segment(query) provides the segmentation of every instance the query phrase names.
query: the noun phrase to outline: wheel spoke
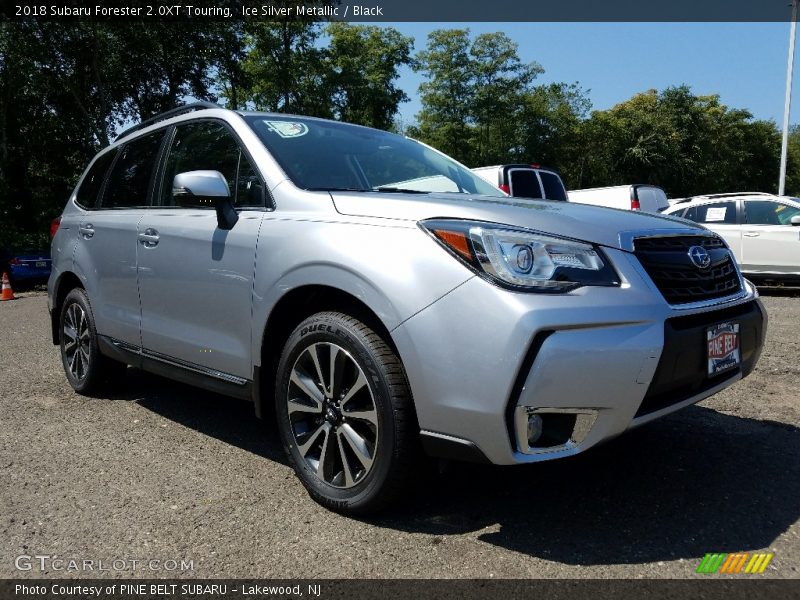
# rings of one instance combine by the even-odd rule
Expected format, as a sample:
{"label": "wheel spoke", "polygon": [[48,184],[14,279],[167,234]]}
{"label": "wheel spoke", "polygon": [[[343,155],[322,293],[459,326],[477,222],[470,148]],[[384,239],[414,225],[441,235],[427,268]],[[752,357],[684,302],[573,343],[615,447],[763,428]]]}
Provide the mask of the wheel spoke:
{"label": "wheel spoke", "polygon": [[337,384],[340,380],[339,376],[343,365],[341,360],[337,360],[340,354],[339,348],[336,346],[330,346],[329,369],[329,384],[328,391],[329,397],[334,398],[338,391]]}
{"label": "wheel spoke", "polygon": [[314,430],[303,444],[298,445],[298,449],[304,458],[318,438],[324,431],[327,437],[327,433],[330,428],[330,423],[324,422]]}
{"label": "wheel spoke", "polygon": [[79,353],[77,350],[72,353],[71,357],[68,357],[69,363],[69,369],[73,376],[78,377],[77,373],[77,369],[79,357]]}
{"label": "wheel spoke", "polygon": [[324,395],[322,393],[310,378],[298,372],[297,367],[292,372],[290,380],[313,401],[318,405],[321,405],[324,399]]}
{"label": "wheel spoke", "polygon": [[342,436],[346,441],[355,454],[358,459],[367,470],[371,467],[373,460],[366,442],[362,436],[349,425],[345,423],[341,427]]}
{"label": "wheel spoke", "polygon": [[71,343],[75,343],[78,336],[76,330],[71,326],[65,322],[63,330],[64,333]]}
{"label": "wheel spoke", "polygon": [[325,438],[320,452],[320,456],[316,471],[318,477],[326,481],[325,472],[325,465],[330,461],[329,455],[330,441],[332,436],[330,434],[330,427],[326,428]]}
{"label": "wheel spoke", "polygon": [[322,386],[325,391],[326,396],[330,394],[330,393],[326,386],[325,379],[323,375],[317,349],[318,344],[313,344],[315,345],[310,346],[307,351],[311,357],[315,367],[317,374],[317,379],[318,383]]}
{"label": "wheel spoke", "polygon": [[336,436],[339,449],[340,456],[342,463],[343,472],[345,480],[345,486],[350,487],[355,483],[344,447],[344,443],[342,439],[342,430],[339,429]]}
{"label": "wheel spoke", "polygon": [[349,419],[350,418],[359,420],[366,421],[376,426],[378,425],[377,418],[377,411],[373,409],[374,410],[348,411],[343,411],[343,415]]}
{"label": "wheel spoke", "polygon": [[297,413],[314,414],[318,415],[322,413],[322,404],[314,398],[311,398],[315,405],[311,406],[303,402],[302,399],[296,398],[294,399],[290,399],[288,403],[288,411],[290,415]]}
{"label": "wheel spoke", "polygon": [[342,408],[354,397],[356,393],[360,391],[363,387],[367,385],[366,379],[362,371],[359,368],[358,375],[356,381],[343,398],[341,402]]}

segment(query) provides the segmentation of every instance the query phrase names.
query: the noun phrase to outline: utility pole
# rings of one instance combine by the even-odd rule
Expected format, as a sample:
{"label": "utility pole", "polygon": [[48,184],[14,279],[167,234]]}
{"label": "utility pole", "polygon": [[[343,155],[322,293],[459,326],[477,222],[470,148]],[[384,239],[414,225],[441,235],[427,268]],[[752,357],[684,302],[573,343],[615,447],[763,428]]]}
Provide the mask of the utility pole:
{"label": "utility pole", "polygon": [[792,13],[790,31],[789,53],[787,67],[785,101],[783,128],[778,195],[783,196],[785,192],[786,166],[787,161],[789,125],[792,85],[794,55],[796,31],[797,20],[798,0],[792,0]]}

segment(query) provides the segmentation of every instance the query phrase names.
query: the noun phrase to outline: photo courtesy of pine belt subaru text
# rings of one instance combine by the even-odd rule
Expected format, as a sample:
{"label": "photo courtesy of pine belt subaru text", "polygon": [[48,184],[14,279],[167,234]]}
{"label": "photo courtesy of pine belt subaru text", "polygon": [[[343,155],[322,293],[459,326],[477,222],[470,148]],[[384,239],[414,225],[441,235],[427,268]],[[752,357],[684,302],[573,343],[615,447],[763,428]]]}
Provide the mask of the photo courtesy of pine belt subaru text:
{"label": "photo courtesy of pine belt subaru text", "polygon": [[49,298],[53,341],[59,348],[68,383],[81,395],[102,395],[128,365],[253,403],[256,416],[275,420],[291,466],[312,497],[329,509],[352,514],[379,510],[397,498],[419,474],[421,449],[429,456],[502,465],[529,463],[574,455],[632,428],[707,398],[749,374],[758,362],[768,319],[754,287],[743,278],[724,239],[700,225],[672,217],[558,201],[513,198],[432,147],[398,135],[344,123],[292,115],[236,112],[201,103],[166,112],[123,133],[91,161],[66,205],[53,240]]}

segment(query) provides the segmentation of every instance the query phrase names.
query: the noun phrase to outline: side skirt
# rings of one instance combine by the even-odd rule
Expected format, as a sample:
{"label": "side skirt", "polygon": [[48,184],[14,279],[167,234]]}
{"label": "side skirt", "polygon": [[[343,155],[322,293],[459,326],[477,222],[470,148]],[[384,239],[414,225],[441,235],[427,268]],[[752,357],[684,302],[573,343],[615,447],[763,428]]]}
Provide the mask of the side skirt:
{"label": "side skirt", "polygon": [[98,337],[98,345],[101,353],[113,359],[155,374],[216,393],[249,401],[253,401],[253,382],[243,378],[163,355],[102,335]]}

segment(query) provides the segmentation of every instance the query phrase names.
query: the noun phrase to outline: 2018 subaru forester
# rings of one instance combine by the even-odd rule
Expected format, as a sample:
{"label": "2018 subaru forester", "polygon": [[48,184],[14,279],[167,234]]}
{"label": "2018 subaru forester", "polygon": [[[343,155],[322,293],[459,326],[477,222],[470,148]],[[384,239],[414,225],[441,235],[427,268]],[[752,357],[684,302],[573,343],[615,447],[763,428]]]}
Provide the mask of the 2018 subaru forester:
{"label": "2018 subaru forester", "polygon": [[401,136],[343,123],[283,114],[246,113],[194,105],[166,113],[125,132],[91,162],[67,204],[52,244],[53,267],[49,287],[53,342],[59,345],[67,379],[77,392],[92,395],[128,364],[254,403],[257,415],[275,415],[290,462],[313,498],[334,510],[355,513],[378,509],[394,498],[408,478],[417,445],[433,456],[505,464],[534,462],[575,454],[631,428],[708,397],[750,373],[758,359],[766,329],[766,315],[754,288],[741,276],[724,242],[710,231],[684,220],[563,202],[514,200],[435,149]]}

